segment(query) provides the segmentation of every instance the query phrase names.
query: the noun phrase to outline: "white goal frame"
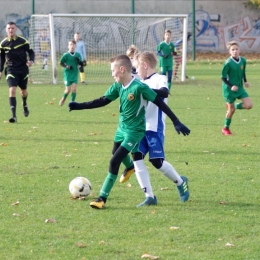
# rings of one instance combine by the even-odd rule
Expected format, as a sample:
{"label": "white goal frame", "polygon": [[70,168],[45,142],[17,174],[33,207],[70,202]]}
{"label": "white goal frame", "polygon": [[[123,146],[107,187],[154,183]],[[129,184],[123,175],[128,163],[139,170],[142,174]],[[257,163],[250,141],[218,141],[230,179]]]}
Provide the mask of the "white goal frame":
{"label": "white goal frame", "polygon": [[[173,18],[179,18],[182,22],[182,37],[183,41],[182,46],[182,61],[180,69],[181,69],[181,78],[180,76],[181,81],[185,81],[186,77],[186,65],[187,49],[188,19],[188,15],[186,14],[155,14],[154,15],[150,14],[91,14],[54,14],[54,13],[47,15],[31,15],[31,28],[35,28],[33,23],[35,19],[40,17],[40,16],[44,17],[48,17],[51,51],[51,61],[52,81],[53,85],[58,83],[57,70],[57,60],[58,62],[56,49],[55,30],[55,20],[57,17],[74,18],[78,17],[95,18],[130,18],[134,20],[136,18],[159,18],[160,20],[164,19],[166,21]],[[69,36],[67,40],[69,40],[73,37]],[[156,47],[154,51],[156,54]],[[178,39],[173,40],[172,38],[173,42]],[[125,54],[123,53],[117,53],[120,54]],[[86,66],[86,71],[88,68]],[[174,35],[171,36],[174,37]]]}

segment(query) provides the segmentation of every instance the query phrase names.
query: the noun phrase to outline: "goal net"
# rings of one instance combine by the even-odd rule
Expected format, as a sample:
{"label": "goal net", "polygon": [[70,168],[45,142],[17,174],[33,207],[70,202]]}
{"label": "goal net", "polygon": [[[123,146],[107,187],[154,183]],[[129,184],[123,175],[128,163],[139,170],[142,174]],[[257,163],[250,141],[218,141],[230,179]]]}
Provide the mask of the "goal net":
{"label": "goal net", "polygon": [[174,61],[178,66],[176,78],[183,81],[185,80],[185,74],[187,47],[187,24],[188,15],[115,15],[93,14],[52,14],[48,15],[32,15],[31,19],[30,34],[30,43],[36,54],[36,59],[35,64],[30,70],[30,81],[36,83],[62,83],[62,67],[58,64],[62,54],[68,51],[68,41],[73,39],[75,33],[79,32],[82,40],[84,41],[86,49],[87,65],[84,69],[87,82],[112,82],[109,61],[111,57],[120,54],[125,54],[129,46],[133,44],[141,51],[149,51],[157,53],[157,46],[163,39],[165,29],[170,29],[172,32],[172,42],[182,42],[178,46],[180,56]]}

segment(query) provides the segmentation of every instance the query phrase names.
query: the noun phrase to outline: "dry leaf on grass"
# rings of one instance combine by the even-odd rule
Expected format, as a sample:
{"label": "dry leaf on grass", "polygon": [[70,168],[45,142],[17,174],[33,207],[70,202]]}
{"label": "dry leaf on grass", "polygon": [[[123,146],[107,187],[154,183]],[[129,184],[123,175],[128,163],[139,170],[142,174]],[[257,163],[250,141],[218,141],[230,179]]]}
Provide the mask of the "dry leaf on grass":
{"label": "dry leaf on grass", "polygon": [[233,247],[234,245],[235,244],[228,243],[227,242],[225,246],[228,247]]}
{"label": "dry leaf on grass", "polygon": [[127,185],[128,188],[131,188],[132,186],[129,182]]}
{"label": "dry leaf on grass", "polygon": [[159,190],[168,190],[170,188],[166,187],[164,187]]}
{"label": "dry leaf on grass", "polygon": [[16,213],[13,213],[14,218],[15,217],[18,217],[20,215]]}
{"label": "dry leaf on grass", "polygon": [[7,146],[9,144],[5,143],[1,143],[0,145],[3,146]]}
{"label": "dry leaf on grass", "polygon": [[80,248],[86,248],[88,246],[86,244],[78,243],[76,243],[76,246]]}
{"label": "dry leaf on grass", "polygon": [[224,205],[229,204],[227,202],[223,201],[220,202],[221,205]]}
{"label": "dry leaf on grass", "polygon": [[159,256],[155,256],[148,254],[144,254],[140,257],[143,258],[147,258],[155,260],[155,259],[159,259]]}
{"label": "dry leaf on grass", "polygon": [[10,205],[13,205],[11,206],[19,205],[19,201],[16,202]]}
{"label": "dry leaf on grass", "polygon": [[170,230],[177,230],[181,227],[172,226],[171,225]]}
{"label": "dry leaf on grass", "polygon": [[100,240],[99,245],[105,244],[105,241],[101,241]]}
{"label": "dry leaf on grass", "polygon": [[50,218],[48,219],[47,219],[43,222],[48,223],[54,223],[58,222],[54,219]]}

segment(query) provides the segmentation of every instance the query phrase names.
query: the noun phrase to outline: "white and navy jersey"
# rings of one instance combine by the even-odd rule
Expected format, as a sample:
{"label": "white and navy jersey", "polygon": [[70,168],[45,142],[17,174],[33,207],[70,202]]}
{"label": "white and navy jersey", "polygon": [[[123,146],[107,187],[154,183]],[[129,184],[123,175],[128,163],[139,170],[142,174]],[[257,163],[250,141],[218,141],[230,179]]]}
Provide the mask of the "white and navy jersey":
{"label": "white and navy jersey", "polygon": [[[146,131],[152,131],[160,133],[165,134],[165,122],[166,116],[154,103],[150,102],[149,101],[146,107]],[[165,75],[161,75],[157,73],[153,73],[149,78],[146,78],[143,82],[153,89],[167,88],[168,90],[167,78]],[[164,102],[167,104],[167,98],[163,98]]]}

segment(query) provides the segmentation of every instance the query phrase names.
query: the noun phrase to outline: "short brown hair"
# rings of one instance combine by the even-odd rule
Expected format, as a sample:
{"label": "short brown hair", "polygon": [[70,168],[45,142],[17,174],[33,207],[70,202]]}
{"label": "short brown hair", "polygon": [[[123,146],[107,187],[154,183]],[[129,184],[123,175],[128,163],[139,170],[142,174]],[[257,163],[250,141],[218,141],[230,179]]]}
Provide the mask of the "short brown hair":
{"label": "short brown hair", "polygon": [[123,55],[122,53],[122,55],[118,55],[113,57],[110,59],[110,63],[117,63],[115,64],[119,66],[123,66],[125,67],[127,72],[131,72],[132,68],[132,64],[131,61],[127,55]]}
{"label": "short brown hair", "polygon": [[227,43],[227,46],[228,50],[233,46],[235,45],[239,47],[239,46],[238,42],[234,41],[231,41]]}
{"label": "short brown hair", "polygon": [[133,57],[139,52],[138,48],[134,45],[133,45],[129,46],[129,47],[126,52],[126,54],[129,58]]}
{"label": "short brown hair", "polygon": [[152,69],[156,68],[157,63],[157,59],[155,54],[153,52],[145,51],[141,53],[138,53],[136,57],[138,62],[141,61],[141,62],[145,62],[147,63],[149,67],[154,68]]}
{"label": "short brown hair", "polygon": [[167,29],[166,28],[164,33],[170,33],[171,34],[172,33],[171,30]]}
{"label": "short brown hair", "polygon": [[76,45],[76,41],[73,39],[68,41]]}

